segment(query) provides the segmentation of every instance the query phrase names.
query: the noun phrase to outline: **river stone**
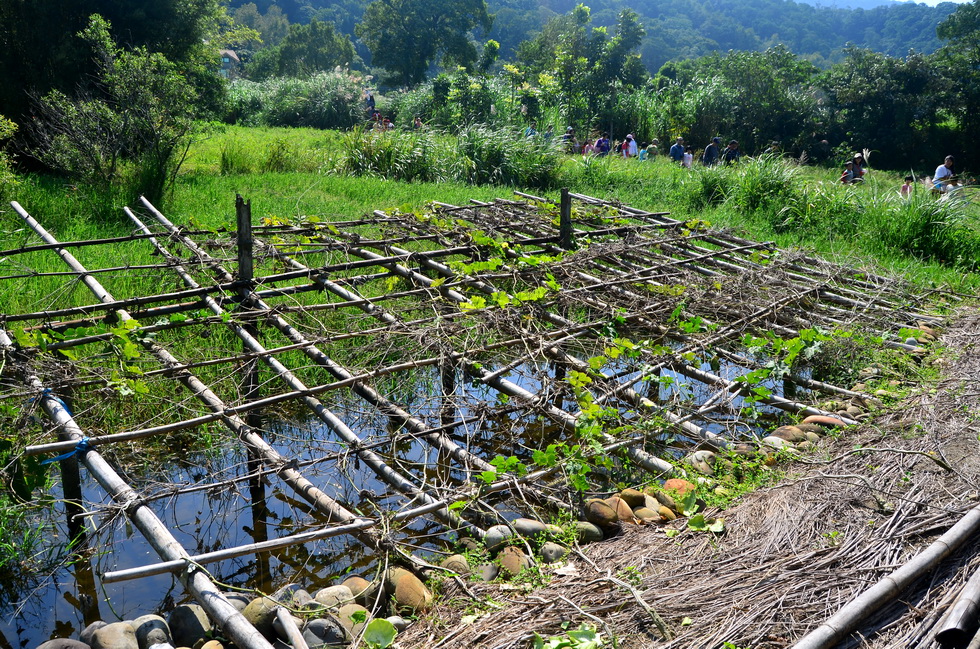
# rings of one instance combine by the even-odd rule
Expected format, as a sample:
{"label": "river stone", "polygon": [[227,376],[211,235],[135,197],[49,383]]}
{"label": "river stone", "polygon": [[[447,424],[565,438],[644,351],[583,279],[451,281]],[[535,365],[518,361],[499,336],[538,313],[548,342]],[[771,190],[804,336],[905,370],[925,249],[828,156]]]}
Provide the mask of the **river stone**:
{"label": "river stone", "polygon": [[854,416],[859,415],[864,413],[863,409],[855,405],[849,405],[844,411],[849,415]]}
{"label": "river stone", "polygon": [[795,427],[801,430],[805,433],[814,433],[822,435],[825,433],[825,429],[817,424],[813,423],[798,423]]}
{"label": "river stone", "polygon": [[491,552],[496,552],[514,537],[514,532],[508,525],[495,525],[488,529],[484,540],[487,550]]}
{"label": "river stone", "polygon": [[405,631],[410,625],[409,621],[402,617],[397,615],[395,616],[390,616],[385,619],[392,624],[399,633]]}
{"label": "river stone", "polygon": [[364,605],[371,601],[377,593],[378,587],[376,583],[359,576],[352,576],[345,580],[342,585],[347,586],[351,591],[355,601]]}
{"label": "river stone", "polygon": [[65,638],[56,638],[44,642],[36,647],[36,649],[90,649],[90,646],[78,640]]}
{"label": "river stone", "polygon": [[294,607],[298,608],[312,601],[313,599],[308,592],[298,584],[290,583],[280,588],[271,596],[274,600],[283,604],[290,608]]}
{"label": "river stone", "polygon": [[552,524],[546,524],[546,528],[547,532],[550,536],[555,538],[560,537],[564,534],[564,530],[560,526]]}
{"label": "river stone", "polygon": [[203,608],[197,604],[180,605],[173,609],[168,616],[168,623],[175,647],[192,647],[200,640],[206,637],[212,629],[212,624]]}
{"label": "river stone", "polygon": [[634,515],[639,519],[645,522],[659,521],[661,518],[657,512],[647,507],[639,507],[634,510]]}
{"label": "river stone", "polygon": [[645,504],[645,494],[638,490],[630,488],[621,490],[619,497],[632,509],[639,507],[643,507]]}
{"label": "river stone", "polygon": [[524,537],[533,538],[546,533],[547,529],[544,523],[533,519],[525,518],[517,518],[511,523],[516,533]]}
{"label": "river stone", "polygon": [[658,513],[661,519],[667,521],[671,521],[676,519],[677,515],[674,510],[665,506],[661,505],[658,509]]}
{"label": "river stone", "polygon": [[225,592],[222,595],[237,609],[239,613],[243,612],[245,608],[252,598],[242,593],[232,592],[233,593]]}
{"label": "river stone", "polygon": [[634,520],[633,512],[627,503],[617,496],[613,496],[606,499],[606,503],[616,511],[617,516],[620,521],[625,522],[632,523]]}
{"label": "river stone", "polygon": [[814,443],[807,440],[799,443],[795,445],[798,450],[803,451],[807,451],[811,450],[815,447]]}
{"label": "river stone", "polygon": [[769,435],[783,439],[788,442],[793,443],[798,443],[806,440],[806,432],[795,426],[780,426],[772,431]]}
{"label": "river stone", "polygon": [[481,564],[476,569],[476,571],[482,581],[487,582],[493,581],[499,575],[499,567],[493,563]]}
{"label": "river stone", "polygon": [[318,603],[329,609],[336,609],[343,605],[354,601],[354,596],[350,588],[344,585],[337,585],[320,589],[315,595],[314,600]]}
{"label": "river stone", "polygon": [[772,449],[779,450],[784,450],[791,448],[791,444],[780,437],[768,436],[762,439],[762,444]]}
{"label": "river stone", "polygon": [[709,451],[696,451],[696,452],[684,458],[684,462],[698,472],[704,475],[711,476],[715,475],[713,465],[717,461],[717,457]]}
{"label": "river stone", "polygon": [[665,492],[656,492],[654,500],[655,500],[655,504],[650,508],[656,511],[662,506],[676,511],[677,507],[676,502],[672,496]]}
{"label": "river stone", "polygon": [[459,540],[459,546],[464,550],[474,552],[481,552],[485,546],[475,539],[470,537],[464,537]]}
{"label": "river stone", "polygon": [[[276,610],[280,603],[270,597],[260,597],[251,601],[243,612],[244,617],[259,631],[268,638],[272,638],[275,634],[273,627],[273,621],[276,616]],[[189,646],[193,646],[193,643],[180,643]],[[176,639],[176,631],[174,628],[174,634]]]}
{"label": "river stone", "polygon": [[200,649],[224,649],[225,645],[221,642],[217,640],[209,640],[201,645]]}
{"label": "river stone", "polygon": [[563,546],[553,542],[545,542],[540,549],[540,554],[544,563],[549,564],[559,561],[570,551]]}
{"label": "river stone", "polygon": [[806,441],[808,441],[815,445],[822,439],[820,435],[809,431],[804,434],[806,434]]}
{"label": "river stone", "polygon": [[574,524],[574,529],[577,541],[582,544],[586,544],[601,541],[603,540],[603,534],[599,527],[589,522],[583,521],[576,521]]}
{"label": "river stone", "polygon": [[619,517],[616,509],[607,502],[599,499],[593,499],[586,502],[585,507],[585,518],[591,523],[601,528],[613,526],[618,522]]}
{"label": "river stone", "polygon": [[673,478],[666,481],[663,486],[666,491],[670,492],[672,496],[683,496],[692,491],[696,491],[696,485],[689,481],[678,478]]}
{"label": "river stone", "polygon": [[347,645],[348,635],[343,625],[332,616],[312,620],[308,623],[303,631],[303,637],[310,649],[338,649]]}
{"label": "river stone", "polygon": [[758,448],[753,444],[745,442],[740,442],[735,445],[733,452],[740,457],[751,458],[755,457],[758,453]]}
{"label": "river stone", "polygon": [[129,622],[118,622],[108,624],[96,630],[92,636],[92,649],[139,649],[139,647],[134,629]]}
{"label": "river stone", "polygon": [[[355,637],[359,635],[367,623],[370,619],[370,613],[365,607],[358,604],[348,604],[341,607],[335,616],[350,636]],[[360,612],[363,612],[365,616],[363,622],[357,623],[351,618]]]}
{"label": "river stone", "polygon": [[394,599],[397,610],[423,611],[429,608],[433,601],[433,595],[417,576],[404,568],[394,567],[386,571],[384,583],[385,592]]}
{"label": "river stone", "polygon": [[441,564],[442,567],[457,573],[464,575],[470,574],[470,568],[467,560],[465,556],[458,554],[448,556]]}
{"label": "river stone", "polygon": [[516,577],[522,570],[530,565],[529,557],[519,548],[511,546],[503,549],[498,556],[501,574],[505,577]]}
{"label": "river stone", "polygon": [[132,621],[132,625],[134,629],[139,649],[148,649],[149,645],[160,644],[172,644],[173,642],[168,625],[162,617],[157,615],[144,615]]}
{"label": "river stone", "polygon": [[839,427],[845,425],[843,421],[838,418],[834,417],[819,415],[810,415],[803,420],[803,423],[812,423],[827,427]]}
{"label": "river stone", "polygon": [[109,624],[101,620],[96,620],[84,628],[79,635],[79,640],[83,643],[91,646],[93,633],[98,629]]}

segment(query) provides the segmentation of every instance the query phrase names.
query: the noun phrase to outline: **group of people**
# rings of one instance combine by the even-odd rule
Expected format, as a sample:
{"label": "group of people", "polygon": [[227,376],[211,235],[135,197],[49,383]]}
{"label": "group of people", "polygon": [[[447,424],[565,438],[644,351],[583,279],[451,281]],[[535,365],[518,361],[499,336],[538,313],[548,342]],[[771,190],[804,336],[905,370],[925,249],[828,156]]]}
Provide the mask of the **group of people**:
{"label": "group of people", "polygon": [[[954,156],[947,155],[942,164],[938,166],[933,176],[924,180],[925,184],[930,187],[931,191],[938,194],[947,192],[960,186],[959,179],[954,170]],[[857,184],[862,182],[867,172],[867,163],[862,153],[856,153],[851,160],[845,161],[845,167],[840,176],[840,182],[847,184]],[[913,175],[905,175],[900,191],[900,196],[907,197],[913,193],[916,180]]]}
{"label": "group of people", "polygon": [[[733,164],[740,160],[741,154],[737,140],[730,140],[725,148],[721,148],[722,139],[716,135],[701,153],[700,160],[701,164],[705,166],[712,166],[720,163]],[[693,167],[695,153],[693,148],[689,145],[685,145],[684,137],[677,137],[675,142],[670,148],[668,154],[671,160],[687,168]]]}

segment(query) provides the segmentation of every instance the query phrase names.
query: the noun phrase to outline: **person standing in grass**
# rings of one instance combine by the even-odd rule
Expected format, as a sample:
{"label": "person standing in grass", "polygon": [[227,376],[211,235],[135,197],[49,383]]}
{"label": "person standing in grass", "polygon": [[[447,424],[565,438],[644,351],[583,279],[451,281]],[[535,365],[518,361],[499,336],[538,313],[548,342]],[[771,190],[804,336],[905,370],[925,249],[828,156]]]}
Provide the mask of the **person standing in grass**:
{"label": "person standing in grass", "polygon": [[908,174],[904,179],[904,183],[900,190],[900,194],[903,198],[910,196],[913,190],[914,177]]}
{"label": "person standing in grass", "polygon": [[684,137],[677,137],[675,144],[670,147],[669,154],[672,161],[682,164],[684,152]]}
{"label": "person standing in grass", "polygon": [[701,161],[704,166],[712,166],[718,162],[720,153],[719,146],[722,138],[715,136],[704,150]]}
{"label": "person standing in grass", "polygon": [[741,154],[739,150],[738,143],[737,141],[733,139],[728,143],[727,147],[722,154],[722,159],[726,165],[734,164],[740,160]]}
{"label": "person standing in grass", "polygon": [[686,168],[691,169],[693,165],[693,150],[691,146],[686,146],[682,161],[682,165]]}

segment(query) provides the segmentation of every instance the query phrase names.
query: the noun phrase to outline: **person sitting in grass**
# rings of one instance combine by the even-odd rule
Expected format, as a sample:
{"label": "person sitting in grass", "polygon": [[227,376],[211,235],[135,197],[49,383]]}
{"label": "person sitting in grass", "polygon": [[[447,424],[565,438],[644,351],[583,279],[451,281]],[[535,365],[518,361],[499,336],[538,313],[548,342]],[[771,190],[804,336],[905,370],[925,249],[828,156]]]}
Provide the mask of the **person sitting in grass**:
{"label": "person sitting in grass", "polygon": [[900,190],[900,195],[903,197],[907,197],[911,195],[913,191],[914,177],[910,175],[904,177],[904,182]]}
{"label": "person sitting in grass", "polygon": [[848,160],[845,164],[845,168],[840,177],[840,182],[844,184],[853,184],[861,182],[860,176],[855,172],[853,160]]}

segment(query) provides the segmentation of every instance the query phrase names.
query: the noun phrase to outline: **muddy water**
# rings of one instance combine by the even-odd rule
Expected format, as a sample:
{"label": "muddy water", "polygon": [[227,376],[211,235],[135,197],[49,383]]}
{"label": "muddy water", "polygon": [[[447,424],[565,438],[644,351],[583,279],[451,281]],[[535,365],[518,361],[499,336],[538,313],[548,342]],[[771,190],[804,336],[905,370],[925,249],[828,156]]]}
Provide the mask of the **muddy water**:
{"label": "muddy water", "polygon": [[[91,515],[86,517],[87,540],[80,554],[66,557],[64,548],[70,536],[63,504],[50,509],[49,518],[36,521],[45,531],[46,545],[33,561],[40,577],[0,587],[0,648],[30,649],[52,637],[73,637],[94,620],[114,621],[169,609],[187,600],[179,583],[168,574],[112,584],[101,583],[100,574],[153,563],[159,559],[137,531],[131,528],[83,468],[81,472],[82,502]],[[238,479],[247,473],[247,458],[233,441],[206,452],[198,452],[129,475],[132,482],[159,496],[148,503],[191,555],[274,538],[322,526],[326,522],[291,492],[283,491],[274,475],[263,482],[264,500],[254,500],[248,481]],[[412,380],[402,380],[384,390],[390,397],[433,427],[457,417],[479,421],[452,431],[457,442],[486,459],[498,454],[522,457],[565,434],[552,424],[524,411],[488,411],[486,405],[508,405],[491,390],[457,377],[451,402],[439,396],[441,382],[436,372],[417,371]],[[352,573],[369,574],[374,566],[372,553],[349,537],[337,537],[278,551],[210,564],[208,568],[217,581],[229,586],[267,591],[294,580],[312,589],[326,586]],[[353,457],[302,466],[304,475],[353,511],[364,514],[408,508],[407,499],[392,491]],[[304,463],[344,450],[334,434],[317,420],[267,423],[267,436],[280,453]],[[376,448],[401,471],[426,478],[429,483],[455,484],[468,478],[461,469],[436,469],[438,454],[425,443],[408,439]],[[367,442],[384,440],[390,432],[389,421],[349,395],[336,394],[324,402]],[[701,403],[717,391],[664,371],[661,383],[637,383],[640,392],[665,403]],[[418,518],[397,532],[399,538],[424,553],[444,552],[453,541],[436,523]],[[505,376],[534,393],[554,375],[554,368],[544,363],[519,366]],[[638,377],[638,369],[614,363],[604,370],[618,373],[627,381]],[[576,406],[568,395],[549,394],[548,401],[574,412]],[[174,485],[185,486],[223,483],[206,490],[175,494]],[[64,492],[57,471],[50,496],[60,503]],[[746,371],[742,368],[724,365],[718,373],[730,379]],[[725,430],[725,415],[705,426],[717,432]],[[501,509],[504,518],[513,518],[518,513]],[[781,385],[768,386],[779,394]]]}

